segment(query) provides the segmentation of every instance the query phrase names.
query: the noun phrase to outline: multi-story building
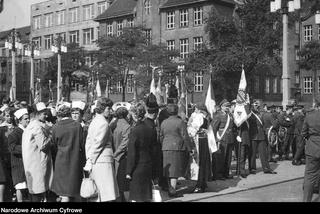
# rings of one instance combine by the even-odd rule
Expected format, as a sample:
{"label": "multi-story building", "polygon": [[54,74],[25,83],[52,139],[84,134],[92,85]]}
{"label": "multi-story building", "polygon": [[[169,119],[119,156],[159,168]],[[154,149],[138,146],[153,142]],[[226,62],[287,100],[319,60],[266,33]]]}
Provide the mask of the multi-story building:
{"label": "multi-story building", "polygon": [[[97,50],[97,46],[94,42],[99,36],[99,24],[92,20],[97,16],[103,13],[108,8],[112,1],[113,0],[50,0],[31,5],[31,35],[32,39],[38,46],[41,50],[41,54],[40,57],[35,58],[35,64],[40,68],[39,72],[46,69],[48,58],[55,54],[50,50],[56,36],[61,36],[66,43],[77,43],[87,51]],[[94,61],[90,53],[86,58],[86,63],[89,67],[93,65]],[[34,75],[38,75],[36,71]]]}
{"label": "multi-story building", "polygon": [[[5,97],[9,97],[10,87],[11,87],[12,71],[12,63],[11,50],[5,48],[5,42],[8,38],[8,37],[12,30],[0,32],[0,101]],[[30,58],[23,55],[23,50],[17,49],[15,61],[16,67],[16,96],[17,100],[23,100],[28,101],[30,93],[29,94],[30,80]],[[30,38],[30,26],[20,28],[16,29],[17,33],[19,34],[22,43],[28,43]]]}

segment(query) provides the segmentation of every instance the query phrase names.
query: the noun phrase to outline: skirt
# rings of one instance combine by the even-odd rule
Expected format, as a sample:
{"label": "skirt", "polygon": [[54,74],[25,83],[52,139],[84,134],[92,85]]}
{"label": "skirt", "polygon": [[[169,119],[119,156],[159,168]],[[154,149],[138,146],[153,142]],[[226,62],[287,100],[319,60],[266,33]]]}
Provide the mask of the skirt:
{"label": "skirt", "polygon": [[204,182],[211,181],[212,176],[211,161],[209,149],[208,144],[208,139],[206,138],[199,138],[199,166],[198,183],[200,186],[200,187],[206,183]]}
{"label": "skirt", "polygon": [[188,153],[185,151],[163,151],[163,172],[165,177],[172,178],[176,178],[183,177],[187,174],[186,173],[188,162]]}
{"label": "skirt", "polygon": [[117,178],[118,187],[120,192],[124,192],[129,191],[129,182],[127,178],[126,180],[126,166],[127,158],[125,155],[120,159],[119,166],[117,168],[116,178]]}

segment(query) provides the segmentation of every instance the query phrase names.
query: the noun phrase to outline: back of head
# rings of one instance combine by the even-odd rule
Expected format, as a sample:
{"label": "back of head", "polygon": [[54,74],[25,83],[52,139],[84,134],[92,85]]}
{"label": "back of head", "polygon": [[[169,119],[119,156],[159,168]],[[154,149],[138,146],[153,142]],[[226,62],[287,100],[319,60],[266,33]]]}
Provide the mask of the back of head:
{"label": "back of head", "polygon": [[107,107],[112,108],[113,104],[112,100],[108,98],[104,97],[99,97],[101,98],[98,98],[96,107],[95,109],[96,113],[100,114],[104,112]]}
{"label": "back of head", "polygon": [[116,111],[116,115],[118,119],[122,119],[126,118],[128,114],[128,110],[124,107],[119,107]]}
{"label": "back of head", "polygon": [[139,121],[143,120],[145,116],[146,112],[144,104],[140,102],[138,102],[131,106],[130,111],[136,116]]}

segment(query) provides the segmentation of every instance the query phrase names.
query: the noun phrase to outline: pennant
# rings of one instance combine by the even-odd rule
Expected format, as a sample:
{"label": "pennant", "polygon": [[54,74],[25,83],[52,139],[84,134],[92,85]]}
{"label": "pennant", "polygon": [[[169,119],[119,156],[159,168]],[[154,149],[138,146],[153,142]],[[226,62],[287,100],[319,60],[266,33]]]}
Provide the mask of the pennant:
{"label": "pennant", "polygon": [[211,117],[212,119],[213,117],[213,115],[216,111],[216,104],[214,96],[214,92],[213,91],[211,75],[210,74],[210,78],[208,87],[206,96],[205,105]]}
{"label": "pennant", "polygon": [[157,88],[156,86],[155,94],[157,101],[158,104],[162,104],[163,102],[163,98],[161,88],[161,78],[159,75],[158,81]]}
{"label": "pennant", "polygon": [[180,95],[180,91],[179,82],[179,78],[177,75],[176,80],[175,86],[176,86],[178,93],[178,97]]}
{"label": "pennant", "polygon": [[99,81],[99,79],[97,79],[96,88],[97,98],[100,97],[101,97],[101,89]]}
{"label": "pennant", "polygon": [[242,67],[242,72],[240,81],[239,86],[236,102],[236,106],[235,108],[233,118],[234,116],[234,123],[239,127],[241,126],[243,122],[244,122],[248,119],[251,114],[250,113],[250,108],[249,110],[250,104],[249,95],[246,90],[247,84],[246,80],[245,73],[244,69]]}
{"label": "pennant", "polygon": [[208,138],[208,144],[209,150],[211,154],[217,151],[218,151],[218,147],[216,141],[215,135],[214,134],[212,125],[210,124],[208,128],[207,136]]}
{"label": "pennant", "polygon": [[13,92],[13,88],[11,85],[10,90],[10,91],[9,95],[10,101],[14,101]]}
{"label": "pennant", "polygon": [[153,77],[150,85],[150,93],[156,94],[156,90],[154,78]]}

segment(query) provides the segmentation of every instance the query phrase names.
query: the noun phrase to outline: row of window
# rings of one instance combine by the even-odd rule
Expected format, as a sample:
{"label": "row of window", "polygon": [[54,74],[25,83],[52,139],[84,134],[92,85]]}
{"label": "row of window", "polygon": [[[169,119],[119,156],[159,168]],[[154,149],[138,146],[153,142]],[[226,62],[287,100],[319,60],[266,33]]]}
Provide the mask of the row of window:
{"label": "row of window", "polygon": [[[308,77],[304,77],[303,86],[303,90],[304,94],[312,94],[313,92],[313,87],[314,89],[313,85],[314,85],[313,81],[313,77],[311,76],[306,76]],[[320,77],[318,77],[318,93],[320,93]]]}
{"label": "row of window", "polygon": [[[134,27],[134,19],[132,18],[130,18],[126,20],[119,20],[116,22],[116,35],[118,36],[122,34],[123,33],[123,29],[125,25],[125,21],[126,21],[126,27]],[[113,28],[113,24],[114,23],[110,22],[108,23],[107,24],[107,36],[111,36],[115,35],[114,26]]]}
{"label": "row of window", "polygon": [[[313,39],[313,25],[305,25],[304,28],[304,40],[305,42],[312,41]],[[319,40],[320,38],[320,25],[317,25],[318,37]]]}
{"label": "row of window", "polygon": [[[189,13],[189,9],[183,9],[179,10],[179,26],[180,28],[184,28],[189,26],[189,18],[190,20]],[[198,26],[203,24],[203,7],[197,7],[193,8],[193,26]],[[176,11],[169,11],[168,13],[167,11],[167,16],[166,21],[167,19],[167,29],[173,29],[175,28],[176,20],[175,22],[176,16]]]}
{"label": "row of window", "polygon": [[[180,58],[182,58],[183,59],[188,57],[189,51],[189,40],[188,38],[184,38],[179,40],[179,44]],[[202,50],[201,49],[203,45],[203,37],[194,37],[193,40],[193,50],[196,51]],[[175,40],[168,40],[167,42],[167,46],[168,50],[175,50]]]}
{"label": "row of window", "polygon": [[[33,29],[40,29],[44,27],[44,28],[51,27],[55,25],[63,25],[67,23],[71,23],[75,23],[80,21],[80,7],[76,7],[68,9],[68,22],[66,21],[67,10],[62,10],[45,14],[42,16],[43,15],[34,16],[33,19]],[[83,21],[88,20],[95,18],[94,4],[88,4],[90,5],[86,5],[82,6],[82,19]],[[109,2],[104,1],[102,2],[97,3],[97,15],[101,14],[107,9],[109,5],[108,6]]]}

